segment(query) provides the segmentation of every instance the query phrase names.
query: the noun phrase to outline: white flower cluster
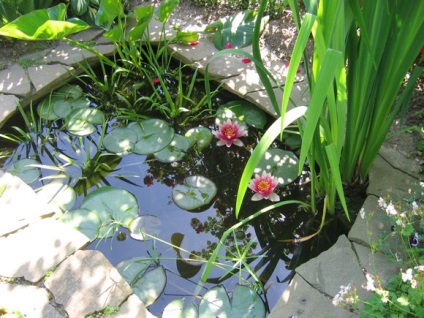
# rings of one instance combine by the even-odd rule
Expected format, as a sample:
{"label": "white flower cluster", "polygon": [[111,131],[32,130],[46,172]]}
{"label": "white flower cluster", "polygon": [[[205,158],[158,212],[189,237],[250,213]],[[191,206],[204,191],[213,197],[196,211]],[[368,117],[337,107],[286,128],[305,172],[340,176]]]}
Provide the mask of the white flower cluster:
{"label": "white flower cluster", "polygon": [[332,302],[334,306],[339,307],[345,307],[347,306],[352,307],[356,307],[357,304],[359,300],[356,287],[352,286],[352,284],[348,284],[347,286],[340,286],[340,291],[334,297]]}

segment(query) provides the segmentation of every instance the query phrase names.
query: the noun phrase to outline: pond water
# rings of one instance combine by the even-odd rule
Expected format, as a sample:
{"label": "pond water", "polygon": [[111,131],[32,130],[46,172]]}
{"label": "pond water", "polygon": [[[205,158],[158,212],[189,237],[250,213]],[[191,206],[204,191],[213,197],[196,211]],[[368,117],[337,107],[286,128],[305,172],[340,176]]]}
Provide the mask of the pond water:
{"label": "pond water", "polygon": [[[224,231],[239,221],[235,218],[233,209],[240,177],[251,152],[262,132],[249,127],[249,135],[243,139],[244,146],[218,147],[215,140],[201,151],[189,149],[182,160],[169,163],[161,162],[151,155],[133,154],[98,156],[106,151],[100,143],[103,128],[98,126],[92,134],[83,137],[73,135],[62,129],[63,121],[59,120],[49,125],[40,124],[37,132],[32,132],[28,142],[22,142],[17,145],[2,140],[1,153],[6,154],[0,166],[5,170],[12,169],[15,161],[26,158],[35,158],[42,165],[41,176],[30,184],[35,189],[55,180],[60,176],[79,193],[73,207],[79,208],[86,194],[102,187],[111,186],[127,190],[137,199],[140,216],[150,216],[145,220],[152,220],[151,226],[157,239],[135,240],[126,227],[117,227],[112,237],[95,240],[86,248],[100,250],[115,267],[121,262],[136,257],[150,259],[153,266],[162,265],[166,274],[166,288],[157,300],[149,307],[152,313],[159,316],[166,305],[174,299],[184,297],[187,301],[196,300],[195,291],[204,267],[201,263],[182,261],[181,257],[188,258],[189,254],[180,250],[176,246],[207,259],[215,248]],[[215,266],[209,277],[209,282],[202,287],[201,294],[213,286],[221,284],[231,292],[238,282],[255,284],[255,280],[243,266],[236,265],[240,255],[246,250],[244,260],[253,268],[267,292],[258,291],[268,307],[272,308],[286,287],[296,267],[330,247],[340,234],[347,231],[336,218],[328,221],[322,235],[315,239],[296,244],[296,239],[314,232],[318,228],[321,217],[294,205],[278,208],[256,219],[247,226],[241,228],[226,241],[221,252],[220,266]],[[212,180],[217,188],[216,196],[209,204],[193,211],[184,210],[176,205],[172,196],[173,187],[184,182],[185,177],[200,175]],[[277,192],[282,199],[295,199],[306,201],[309,190],[307,184],[307,171],[289,185],[279,188]],[[269,205],[269,201],[251,201],[252,191],[248,190],[240,217],[246,217]],[[13,131],[10,127],[16,125],[25,128],[19,115],[15,115],[2,130],[3,134]],[[200,124],[216,130],[213,117],[199,122],[192,122],[189,127],[195,127]],[[106,126],[106,136],[118,124],[112,119]],[[175,131],[182,134],[189,128],[175,125]],[[50,168],[61,166],[61,172]]]}

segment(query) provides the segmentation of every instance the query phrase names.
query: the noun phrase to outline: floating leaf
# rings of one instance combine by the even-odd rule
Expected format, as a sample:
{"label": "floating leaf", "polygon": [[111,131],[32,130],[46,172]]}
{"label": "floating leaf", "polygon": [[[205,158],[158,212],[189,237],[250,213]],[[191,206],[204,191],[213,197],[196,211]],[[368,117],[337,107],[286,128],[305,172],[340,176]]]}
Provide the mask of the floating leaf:
{"label": "floating leaf", "polygon": [[82,203],[80,208],[89,210],[96,213],[100,218],[102,222],[102,226],[100,230],[99,237],[109,237],[114,235],[112,229],[117,226],[123,226],[128,228],[131,221],[138,216],[139,207],[136,198],[129,192],[123,189],[107,186],[98,189],[88,194]]}
{"label": "floating leaf", "polygon": [[77,99],[83,96],[84,94],[83,90],[82,89],[79,85],[64,85],[53,93],[52,95],[61,97],[64,99]]}
{"label": "floating leaf", "polygon": [[123,127],[119,127],[114,129],[104,137],[103,143],[104,147],[109,151],[116,154],[123,155],[128,154],[132,152],[136,142],[137,142],[137,137],[130,128]]}
{"label": "floating leaf", "polygon": [[265,113],[256,106],[249,102],[244,100],[236,100],[225,104],[219,107],[216,114],[216,122],[218,125],[224,122],[228,119],[235,120],[246,123],[248,125],[254,127],[258,129],[262,129],[265,127],[267,120]]}
{"label": "floating leaf", "polygon": [[[240,12],[232,16],[226,17],[214,22],[206,27],[204,32],[215,32],[213,39],[213,43],[218,50],[221,50],[225,49],[226,44],[230,43],[234,48],[242,48],[251,44],[253,39],[253,33],[257,16],[256,12],[252,10],[245,10],[247,11]],[[269,18],[265,16],[261,21],[261,32],[262,32]]]}
{"label": "floating leaf", "polygon": [[162,162],[169,163],[181,160],[185,156],[185,152],[187,151],[190,146],[189,140],[183,136],[178,134],[175,134],[173,139],[170,144],[160,151],[153,154],[155,158]]}
{"label": "floating leaf", "polygon": [[98,215],[94,212],[89,210],[83,209],[75,209],[77,210],[72,210],[65,213],[61,216],[60,220],[86,235],[89,239],[91,241],[95,240],[98,236],[99,229],[101,225],[101,220]]}
{"label": "floating leaf", "polygon": [[190,129],[186,132],[185,137],[189,140],[190,146],[191,147],[195,145],[196,144],[200,150],[201,150],[208,146],[211,142],[213,138],[213,134],[212,134],[211,130],[205,127],[200,126],[198,127],[192,128]]}
{"label": "floating leaf", "polygon": [[105,121],[105,117],[103,113],[99,110],[94,108],[85,108],[83,109],[75,109],[66,117],[65,122],[65,126],[68,131],[73,134],[79,136],[83,136],[88,135],[92,133],[98,128],[94,125],[101,124]]}
{"label": "floating leaf", "polygon": [[130,286],[137,284],[140,279],[151,265],[152,261],[148,259],[141,257],[135,257],[130,259],[122,261],[117,265],[117,269],[121,275]]}
{"label": "floating leaf", "polygon": [[209,203],[213,199],[216,194],[217,189],[214,183],[210,180],[205,177],[196,175],[185,178],[184,184],[174,186],[173,191],[173,199],[176,205],[183,209],[188,210],[193,210],[205,205]]}
{"label": "floating leaf", "polygon": [[162,316],[162,318],[180,318],[185,317],[182,315],[183,311],[183,304],[184,300],[182,299],[176,299],[167,304],[163,311]]}
{"label": "floating leaf", "polygon": [[13,164],[13,168],[9,170],[10,173],[22,179],[25,183],[29,184],[37,180],[40,175],[40,169],[35,165],[40,165],[38,161],[34,159],[23,159],[17,161]]}
{"label": "floating leaf", "polygon": [[277,178],[280,185],[285,185],[290,183],[294,181],[298,176],[298,159],[293,152],[275,148],[266,151],[264,156],[254,171],[255,174],[262,174],[262,171],[267,171],[265,172],[270,173]]}
{"label": "floating leaf", "polygon": [[142,215],[132,220],[129,226],[130,236],[137,240],[148,240],[154,237],[158,236],[161,231],[161,227],[162,223],[158,217],[151,215]]}
{"label": "floating leaf", "polygon": [[66,211],[70,210],[74,205],[76,201],[76,193],[73,188],[66,184],[58,182],[53,182],[43,186],[38,190],[37,195],[42,198],[46,202],[54,205],[60,208],[61,210]]}
{"label": "floating leaf", "polygon": [[163,149],[170,144],[174,137],[174,130],[164,121],[160,119],[148,119],[143,121],[138,124],[134,124],[128,127],[136,132],[139,141],[135,145],[134,152],[138,154],[148,154],[155,153]]}
{"label": "floating leaf", "polygon": [[203,297],[199,305],[199,317],[233,317],[256,318],[261,318],[266,316],[266,311],[263,302],[256,292],[247,286],[237,285],[233,293],[232,301],[231,304],[224,286],[217,286],[209,290]]}

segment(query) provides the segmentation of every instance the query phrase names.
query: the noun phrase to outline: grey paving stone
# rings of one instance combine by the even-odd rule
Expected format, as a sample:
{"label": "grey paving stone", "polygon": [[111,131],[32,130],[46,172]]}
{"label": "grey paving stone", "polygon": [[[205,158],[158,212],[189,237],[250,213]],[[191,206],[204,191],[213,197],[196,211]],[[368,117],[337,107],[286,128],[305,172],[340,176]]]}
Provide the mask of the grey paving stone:
{"label": "grey paving stone", "polygon": [[396,262],[393,258],[378,252],[372,253],[370,248],[354,243],[353,244],[354,249],[358,257],[360,265],[366,272],[377,275],[381,277],[382,283],[384,286],[388,281],[389,279],[399,274],[399,267]]}
{"label": "grey paving stone", "polygon": [[101,252],[95,251],[83,251],[79,250],[62,262],[54,272],[45,282],[45,286],[53,293],[56,303],[63,305],[70,318],[77,318],[84,317],[88,314],[98,311],[108,306],[119,306],[129,297],[132,292],[130,287],[115,268],[110,263]]}
{"label": "grey paving stone", "polygon": [[283,293],[281,297],[268,316],[268,318],[287,318],[291,317],[306,318],[322,318],[326,317],[339,318],[350,318],[357,317],[357,315],[339,307],[335,307],[332,303],[332,299],[325,296],[306,282],[300,275],[296,274],[287,289]]}
{"label": "grey paving stone", "polygon": [[65,224],[51,218],[43,219],[27,227],[5,237],[0,237],[0,255],[2,255],[2,260],[0,263],[0,275],[8,277],[23,277],[29,281],[36,282],[40,280],[47,272],[58,264],[71,254],[89,242],[88,238],[84,235]]}
{"label": "grey paving stone", "polygon": [[121,306],[119,311],[115,314],[108,316],[111,318],[157,318],[148,311],[144,305],[136,295],[131,295]]}
{"label": "grey paving stone", "polygon": [[18,64],[13,64],[6,69],[1,71],[0,72],[0,93],[10,94],[22,96],[27,96],[31,91],[31,87],[30,82],[26,74],[24,69]]}
{"label": "grey paving stone", "polygon": [[191,64],[197,61],[201,61],[202,59],[209,58],[210,56],[218,51],[214,46],[212,42],[208,39],[201,39],[197,45],[193,46],[181,44],[170,44],[170,48],[173,52],[173,57],[187,64]]}
{"label": "grey paving stone", "polygon": [[91,41],[98,38],[104,32],[103,29],[94,27],[91,28],[74,34],[72,34],[68,36],[69,38],[76,41],[83,42]]}
{"label": "grey paving stone", "polygon": [[[356,256],[349,241],[343,234],[329,250],[323,252],[317,257],[303,264],[296,269],[296,272],[312,286],[326,295],[333,297],[340,291],[340,286],[346,286],[351,283],[358,287],[365,281],[365,276],[361,269]],[[361,299],[368,299],[370,295],[366,290],[358,288],[358,294]]]}
{"label": "grey paving stone", "polygon": [[18,312],[25,317],[36,318],[58,318],[63,317],[49,302],[49,294],[44,288],[36,287],[38,286],[0,283],[0,309],[5,309],[9,313]]}
{"label": "grey paving stone", "polygon": [[17,105],[19,104],[19,98],[13,95],[8,95],[0,94],[0,128],[4,125],[6,121],[10,118],[17,109]]}
{"label": "grey paving stone", "polygon": [[418,179],[420,178],[420,172],[421,168],[419,163],[412,159],[408,158],[402,153],[398,150],[391,148],[383,146],[379,152],[380,156],[388,162],[396,169],[404,172]]}
{"label": "grey paving stone", "polygon": [[50,216],[57,212],[54,207],[47,204],[37,196],[33,189],[19,178],[7,172],[0,170],[0,187],[4,187],[4,191],[0,197],[0,236],[17,230],[31,223],[39,220],[40,218]]}
{"label": "grey paving stone", "polygon": [[380,197],[384,197],[389,195],[394,199],[402,197],[404,198],[410,196],[407,194],[411,191],[420,191],[419,181],[415,178],[394,168],[384,159],[379,155],[377,157],[369,174],[369,185],[367,189],[367,193]]}
{"label": "grey paving stone", "polygon": [[[93,63],[93,62],[98,60],[97,56],[93,53],[83,49],[67,44],[62,44],[54,49],[47,55],[44,57],[43,62],[47,64],[50,63],[59,63],[71,66],[77,67],[78,63],[82,63],[86,61],[89,63]],[[108,45],[101,45],[93,46],[93,50],[94,49],[101,53],[105,55],[110,55],[115,51],[114,45],[110,44]]]}

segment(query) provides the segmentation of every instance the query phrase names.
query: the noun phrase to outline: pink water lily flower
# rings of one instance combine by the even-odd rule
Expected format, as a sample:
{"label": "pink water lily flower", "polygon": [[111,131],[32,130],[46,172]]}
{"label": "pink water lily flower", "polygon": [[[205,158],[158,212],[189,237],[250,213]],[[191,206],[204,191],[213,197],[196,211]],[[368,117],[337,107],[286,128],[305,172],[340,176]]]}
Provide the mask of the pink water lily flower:
{"label": "pink water lily flower", "polygon": [[252,196],[252,201],[258,201],[263,199],[267,199],[271,201],[275,202],[280,200],[280,198],[274,191],[278,184],[278,180],[269,173],[264,172],[263,170],[262,175],[255,175],[255,178],[250,181],[249,188],[256,193]]}
{"label": "pink water lily flower", "polygon": [[228,43],[225,45],[225,49],[231,49],[235,47],[230,43]]}
{"label": "pink water lily flower", "polygon": [[247,135],[247,131],[236,122],[233,123],[229,118],[227,121],[219,125],[218,131],[211,131],[219,140],[217,143],[218,146],[227,145],[225,146],[229,147],[233,144],[239,146],[243,146],[242,142],[239,138],[243,136]]}

